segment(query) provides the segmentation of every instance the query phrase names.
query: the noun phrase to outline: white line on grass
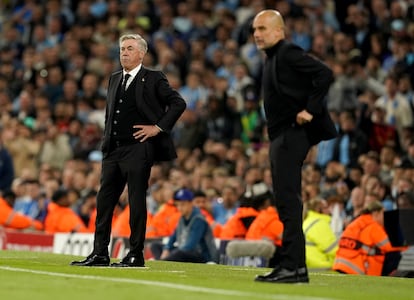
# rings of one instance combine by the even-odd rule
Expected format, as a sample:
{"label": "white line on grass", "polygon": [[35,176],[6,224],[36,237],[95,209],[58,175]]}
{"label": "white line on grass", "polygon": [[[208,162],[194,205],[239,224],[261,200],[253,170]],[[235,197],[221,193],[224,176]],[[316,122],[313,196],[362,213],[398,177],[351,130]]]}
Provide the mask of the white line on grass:
{"label": "white line on grass", "polygon": [[53,272],[42,271],[29,269],[9,267],[7,266],[0,266],[0,269],[7,271],[19,272],[58,277],[81,279],[90,280],[104,281],[137,284],[162,287],[194,292],[201,292],[220,295],[230,296],[253,297],[259,297],[264,299],[287,300],[330,300],[333,298],[327,298],[307,296],[299,296],[278,294],[276,295],[262,294],[238,291],[194,286],[163,282],[135,279],[122,278],[86,275],[72,274]]}

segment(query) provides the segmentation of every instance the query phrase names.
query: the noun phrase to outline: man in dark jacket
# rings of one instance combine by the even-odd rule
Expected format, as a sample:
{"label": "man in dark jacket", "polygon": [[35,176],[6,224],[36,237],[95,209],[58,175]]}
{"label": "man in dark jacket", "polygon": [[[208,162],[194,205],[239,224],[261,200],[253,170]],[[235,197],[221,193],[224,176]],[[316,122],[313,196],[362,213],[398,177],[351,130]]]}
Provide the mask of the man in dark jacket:
{"label": "man in dark jacket", "polygon": [[299,47],[285,41],[284,22],[279,12],[275,10],[264,10],[256,15],[253,22],[253,34],[257,47],[265,52],[267,57],[264,65],[262,82],[263,86],[264,107],[267,120],[268,134],[271,142],[270,153],[273,187],[276,203],[284,229],[280,264],[270,273],[256,277],[255,281],[283,283],[309,282],[305,260],[305,242],[302,227],[301,170],[305,158],[311,146],[322,140],[330,139],[336,136],[336,129],[327,111],[325,97],[333,78],[332,71],[324,64],[307,54]]}
{"label": "man in dark jacket", "polygon": [[176,154],[174,145],[169,133],[187,106],[184,100],[170,85],[163,72],[146,69],[142,64],[148,49],[147,43],[139,34],[127,34],[120,37],[119,41],[120,51],[120,61],[123,69],[112,74],[109,80],[105,121],[105,128],[102,146],[103,158],[102,163],[101,186],[97,196],[97,213],[93,252],[85,260],[71,262],[77,266],[108,266],[110,262],[108,247],[110,240],[112,218],[114,209],[127,183],[130,214],[130,225],[131,229],[129,253],[120,262],[112,263],[112,267],[144,267],[143,249],[146,231],[147,212],[146,197],[151,168],[155,161],[166,161],[174,159]]}

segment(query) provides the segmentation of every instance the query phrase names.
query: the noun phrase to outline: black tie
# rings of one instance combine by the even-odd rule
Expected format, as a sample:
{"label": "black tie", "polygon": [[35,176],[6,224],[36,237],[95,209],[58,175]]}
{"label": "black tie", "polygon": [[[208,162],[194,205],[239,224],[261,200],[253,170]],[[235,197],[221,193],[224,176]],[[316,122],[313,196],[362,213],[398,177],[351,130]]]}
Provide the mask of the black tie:
{"label": "black tie", "polygon": [[125,92],[127,83],[129,78],[131,75],[129,74],[125,74],[124,79],[122,86],[122,91]]}

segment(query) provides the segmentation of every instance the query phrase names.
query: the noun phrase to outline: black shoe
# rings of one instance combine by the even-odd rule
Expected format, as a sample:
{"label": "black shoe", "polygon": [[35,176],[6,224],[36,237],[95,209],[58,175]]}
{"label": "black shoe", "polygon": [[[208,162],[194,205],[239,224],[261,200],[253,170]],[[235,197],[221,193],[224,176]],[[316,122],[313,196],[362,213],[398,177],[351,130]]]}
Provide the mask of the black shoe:
{"label": "black shoe", "polygon": [[108,255],[99,255],[94,254],[90,255],[85,259],[81,261],[74,261],[69,265],[76,266],[109,266],[110,262],[110,259]]}
{"label": "black shoe", "polygon": [[113,263],[112,262],[111,267],[145,267],[145,262],[143,257],[131,256],[127,256],[119,262],[117,263]]}
{"label": "black shoe", "polygon": [[270,272],[264,275],[256,275],[255,281],[261,282],[280,283],[308,283],[309,279],[306,267],[301,268],[294,270],[290,270],[280,267],[278,267]]}

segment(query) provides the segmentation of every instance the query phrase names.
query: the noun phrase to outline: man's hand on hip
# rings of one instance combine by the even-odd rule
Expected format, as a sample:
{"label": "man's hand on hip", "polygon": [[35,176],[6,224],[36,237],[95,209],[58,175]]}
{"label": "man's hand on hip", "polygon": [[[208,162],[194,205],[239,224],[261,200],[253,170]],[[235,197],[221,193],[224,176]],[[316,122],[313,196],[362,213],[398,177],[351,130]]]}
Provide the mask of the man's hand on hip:
{"label": "man's hand on hip", "polygon": [[138,130],[134,132],[133,135],[135,139],[139,139],[140,142],[143,142],[147,140],[148,138],[153,137],[160,133],[160,129],[156,126],[154,125],[134,125],[133,128]]}

